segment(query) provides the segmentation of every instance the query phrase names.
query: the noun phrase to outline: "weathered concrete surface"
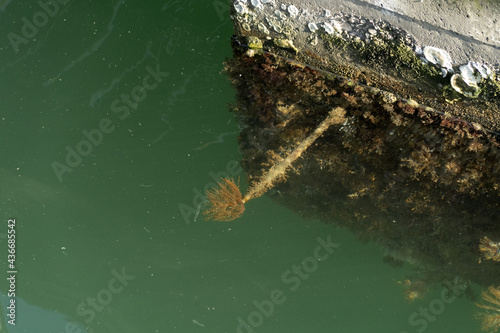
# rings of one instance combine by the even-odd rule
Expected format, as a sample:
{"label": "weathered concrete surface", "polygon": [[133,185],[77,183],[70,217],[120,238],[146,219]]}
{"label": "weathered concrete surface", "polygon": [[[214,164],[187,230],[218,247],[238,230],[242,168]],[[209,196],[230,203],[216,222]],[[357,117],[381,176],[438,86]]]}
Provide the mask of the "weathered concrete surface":
{"label": "weathered concrete surface", "polygon": [[[472,60],[494,64],[498,64],[500,60],[500,1],[492,0],[314,0],[308,2],[312,8],[319,9],[328,8],[332,13],[339,12],[351,13],[371,19],[379,19],[384,20],[406,31],[414,36],[419,44],[434,46],[448,51],[455,62],[462,63]],[[293,3],[297,6],[302,6],[307,2],[298,0],[290,0],[285,3]]]}

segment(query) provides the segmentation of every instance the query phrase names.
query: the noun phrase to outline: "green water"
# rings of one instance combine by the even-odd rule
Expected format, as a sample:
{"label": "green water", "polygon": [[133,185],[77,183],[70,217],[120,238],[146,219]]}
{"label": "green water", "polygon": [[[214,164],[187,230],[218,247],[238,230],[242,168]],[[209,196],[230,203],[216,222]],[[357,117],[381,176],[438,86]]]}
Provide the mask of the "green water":
{"label": "green water", "polygon": [[[7,323],[9,284],[2,278],[2,332],[66,333],[71,332],[325,332],[474,332],[479,326],[471,317],[475,305],[463,297],[450,303],[431,320],[414,315],[440,298],[441,288],[433,289],[423,300],[407,305],[398,281],[406,278],[414,268],[395,269],[382,262],[383,251],[373,244],[363,244],[347,232],[316,221],[305,221],[264,197],[249,203],[244,217],[230,223],[206,222],[196,216],[201,191],[218,175],[239,176],[238,123],[226,106],[234,101],[235,93],[222,71],[224,58],[231,56],[232,27],[226,2],[216,1],[70,1],[43,9],[39,3],[14,1],[0,2],[2,29],[0,48],[1,212],[2,276],[8,276],[7,255],[8,219],[16,218],[15,287],[16,299],[15,326]],[[296,265],[306,265],[308,273],[293,271]],[[329,242],[337,244],[331,247],[320,245]]]}

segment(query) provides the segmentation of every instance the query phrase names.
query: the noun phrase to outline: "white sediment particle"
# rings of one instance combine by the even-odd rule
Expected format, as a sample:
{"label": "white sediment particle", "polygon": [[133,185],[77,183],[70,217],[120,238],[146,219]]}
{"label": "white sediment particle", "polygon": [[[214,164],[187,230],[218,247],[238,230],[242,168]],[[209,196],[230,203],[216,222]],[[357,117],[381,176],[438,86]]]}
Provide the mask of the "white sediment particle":
{"label": "white sediment particle", "polygon": [[287,10],[288,10],[289,15],[293,18],[295,18],[297,16],[299,12],[297,8],[293,5],[289,5]]}
{"label": "white sediment particle", "polygon": [[261,0],[262,3],[270,3],[274,0]]}
{"label": "white sediment particle", "polygon": [[326,9],[324,9],[324,16],[326,17],[330,17],[331,13],[330,10]]}

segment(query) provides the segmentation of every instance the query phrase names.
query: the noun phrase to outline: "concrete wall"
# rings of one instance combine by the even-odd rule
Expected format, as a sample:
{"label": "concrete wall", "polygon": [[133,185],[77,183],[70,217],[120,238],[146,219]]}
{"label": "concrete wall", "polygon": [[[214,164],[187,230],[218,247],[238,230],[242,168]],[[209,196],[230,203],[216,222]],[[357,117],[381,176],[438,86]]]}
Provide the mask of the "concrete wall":
{"label": "concrete wall", "polygon": [[287,1],[277,1],[277,3],[294,3],[297,7],[328,8],[332,13],[339,12],[352,13],[370,19],[380,19],[385,20],[395,26],[401,28],[414,36],[419,44],[433,46],[446,50],[456,63],[464,63],[471,60],[493,64],[498,64],[500,60],[500,1],[492,0],[314,0],[310,1],[291,0]]}

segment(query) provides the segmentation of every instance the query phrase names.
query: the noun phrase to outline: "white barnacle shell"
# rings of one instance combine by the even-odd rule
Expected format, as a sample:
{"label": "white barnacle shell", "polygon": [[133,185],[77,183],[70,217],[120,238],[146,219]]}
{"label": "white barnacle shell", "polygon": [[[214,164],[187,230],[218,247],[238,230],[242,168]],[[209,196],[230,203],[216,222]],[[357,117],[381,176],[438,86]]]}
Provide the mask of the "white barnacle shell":
{"label": "white barnacle shell", "polygon": [[293,5],[289,5],[287,9],[290,16],[293,18],[297,16],[299,12],[297,8]]}
{"label": "white barnacle shell", "polygon": [[272,22],[271,21],[270,26],[273,28],[275,32],[280,33],[282,32],[281,26],[278,23]]}
{"label": "white barnacle shell", "polygon": [[267,35],[268,33],[269,35],[269,31],[266,26],[263,22],[259,22],[258,26],[258,30],[262,33]]}
{"label": "white barnacle shell", "polygon": [[275,10],[275,12],[274,13],[276,17],[283,21],[286,20],[286,15],[282,12],[279,10]]}
{"label": "white barnacle shell", "polygon": [[334,33],[334,29],[331,24],[330,24],[326,22],[322,24],[324,25],[323,26],[325,30],[328,34],[332,34]]}
{"label": "white barnacle shell", "polygon": [[477,84],[481,82],[482,78],[479,72],[472,66],[470,62],[468,64],[461,66],[460,67],[460,73],[464,82],[469,86],[476,88],[477,88]]}
{"label": "white barnacle shell", "polygon": [[246,13],[247,12],[247,8],[244,4],[240,2],[236,2],[234,5],[234,7],[237,13],[242,15]]}
{"label": "white barnacle shell", "polygon": [[251,2],[252,6],[258,9],[263,9],[263,5],[261,4],[260,0],[251,0]]}
{"label": "white barnacle shell", "polygon": [[471,62],[470,64],[478,71],[482,78],[488,78],[491,74],[492,73],[491,69],[487,66],[486,65],[475,62]]}
{"label": "white barnacle shell", "polygon": [[457,74],[452,75],[450,82],[451,86],[458,92],[465,96],[473,98],[478,96],[480,90],[476,87],[471,86],[466,83],[461,74],[455,73]]}
{"label": "white barnacle shell", "polygon": [[342,33],[343,30],[349,31],[351,30],[351,26],[349,24],[337,21],[337,20],[332,20],[333,26],[338,33]]}
{"label": "white barnacle shell", "polygon": [[311,23],[308,23],[308,27],[311,32],[314,32],[318,30],[318,26],[313,22],[309,22]]}
{"label": "white barnacle shell", "polygon": [[445,68],[449,71],[452,71],[452,61],[450,55],[445,51],[435,47],[427,46],[423,48],[423,53],[425,57],[428,61],[441,67]]}

